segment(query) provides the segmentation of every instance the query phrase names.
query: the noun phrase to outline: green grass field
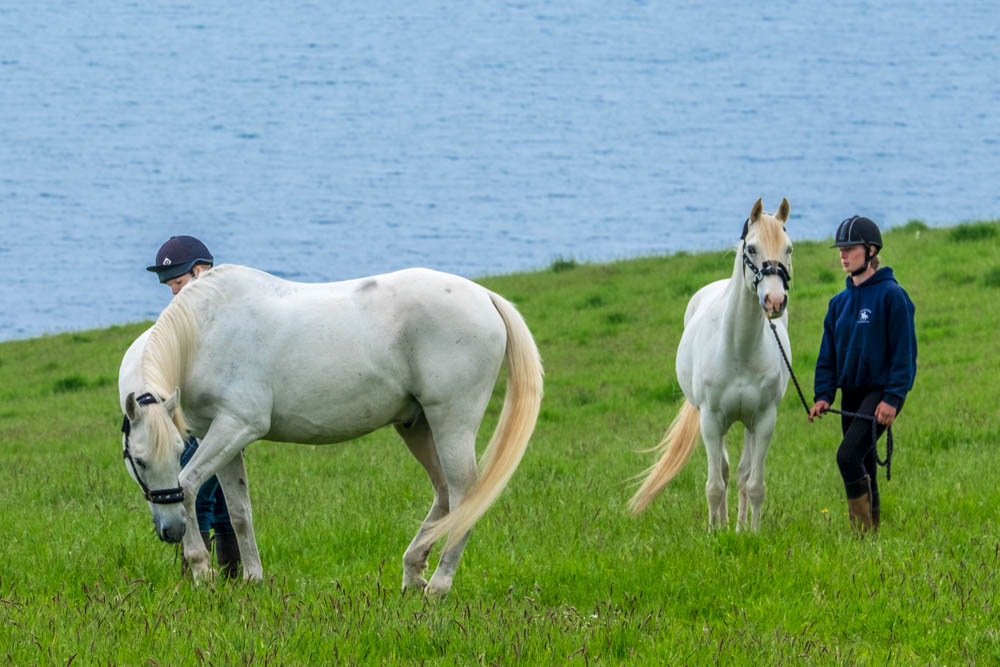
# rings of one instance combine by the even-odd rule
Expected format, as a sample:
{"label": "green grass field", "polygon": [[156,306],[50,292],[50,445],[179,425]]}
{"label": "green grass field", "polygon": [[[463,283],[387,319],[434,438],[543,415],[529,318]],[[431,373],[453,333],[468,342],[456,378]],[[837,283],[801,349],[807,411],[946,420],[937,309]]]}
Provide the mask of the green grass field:
{"label": "green grass field", "polygon": [[[549,270],[480,281],[517,303],[534,333],[546,366],[546,395],[535,436],[511,484],[474,530],[451,594],[439,601],[399,592],[402,553],[432,501],[426,475],[390,428],[346,444],[317,447],[259,442],[248,448],[247,462],[265,580],[256,585],[223,582],[201,587],[181,578],[177,550],[156,540],[146,504],[122,465],[116,380],[121,354],[148,323],[0,344],[0,662],[10,664],[281,664],[385,663],[508,664],[997,664],[1000,660],[1000,470],[996,464],[1000,433],[998,335],[1000,319],[1000,222],[933,230],[916,222],[887,232],[884,258],[915,302],[919,349],[917,382],[897,423],[892,482],[882,480],[882,531],[873,539],[852,537],[835,458],[840,432],[835,418],[809,424],[790,384],[767,460],[767,492],[761,533],[707,532],[705,457],[698,453],[645,514],[633,520],[624,511],[634,477],[653,461],[643,450],[656,444],[681,402],[673,367],[686,300],[698,286],[731,274],[734,253],[681,254],[594,265],[557,261]],[[795,370],[811,399],[812,372],[827,301],[844,285],[837,254],[820,241],[796,244],[789,312]],[[500,410],[501,381],[479,436],[483,446]],[[738,458],[743,433],[737,425],[728,438],[731,459]],[[735,521],[736,490],[730,492],[730,520]]]}

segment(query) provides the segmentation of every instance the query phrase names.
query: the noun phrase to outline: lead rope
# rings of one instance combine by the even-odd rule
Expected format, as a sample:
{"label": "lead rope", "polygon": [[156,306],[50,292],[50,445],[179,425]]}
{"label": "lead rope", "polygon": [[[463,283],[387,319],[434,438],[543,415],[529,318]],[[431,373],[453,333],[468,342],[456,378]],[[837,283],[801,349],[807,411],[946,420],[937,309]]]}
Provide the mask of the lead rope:
{"label": "lead rope", "polygon": [[[831,407],[826,411],[853,418],[858,418],[870,421],[871,425],[872,445],[868,452],[873,452],[877,464],[886,468],[886,481],[891,480],[891,460],[894,442],[891,425],[886,429],[887,441],[887,452],[885,460],[879,459],[877,447],[877,418],[873,415],[837,410]],[[774,323],[767,320],[776,341],[783,360],[790,374],[803,406],[808,416],[810,410],[803,393],[779,338]]]}

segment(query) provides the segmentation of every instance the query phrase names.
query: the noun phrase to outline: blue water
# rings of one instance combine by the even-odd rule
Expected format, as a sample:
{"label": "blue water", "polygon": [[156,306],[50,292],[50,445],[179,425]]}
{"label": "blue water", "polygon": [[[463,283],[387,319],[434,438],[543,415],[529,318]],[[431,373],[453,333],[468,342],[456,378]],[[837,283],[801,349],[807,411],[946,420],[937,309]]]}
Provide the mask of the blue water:
{"label": "blue water", "polygon": [[1000,216],[1000,122],[1000,15],[992,2],[829,2],[717,3],[481,1],[197,3],[41,0],[0,7],[0,340],[152,318],[170,295],[144,268],[171,234],[196,234],[221,261],[247,264],[302,281],[336,280],[421,264],[474,277],[546,266],[559,257],[593,260],[723,247],[733,242],[756,197],[770,210],[788,197],[792,238],[828,238],[840,219],[858,212],[891,226],[917,217],[932,225]]}

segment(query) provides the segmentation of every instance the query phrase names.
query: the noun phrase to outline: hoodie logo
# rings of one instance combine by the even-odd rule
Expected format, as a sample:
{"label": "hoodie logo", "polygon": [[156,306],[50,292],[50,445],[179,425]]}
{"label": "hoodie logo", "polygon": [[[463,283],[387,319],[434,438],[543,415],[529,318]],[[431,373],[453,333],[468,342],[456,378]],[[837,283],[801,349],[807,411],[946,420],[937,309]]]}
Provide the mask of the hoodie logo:
{"label": "hoodie logo", "polygon": [[865,308],[861,309],[858,320],[858,324],[866,324],[870,323],[871,313],[870,309]]}

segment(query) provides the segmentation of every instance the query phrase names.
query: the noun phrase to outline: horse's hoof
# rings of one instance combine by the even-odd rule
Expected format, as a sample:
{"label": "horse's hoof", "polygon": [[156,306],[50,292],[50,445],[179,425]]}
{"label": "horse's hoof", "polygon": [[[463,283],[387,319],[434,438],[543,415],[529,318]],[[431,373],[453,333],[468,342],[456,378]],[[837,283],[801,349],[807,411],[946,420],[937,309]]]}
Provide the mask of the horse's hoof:
{"label": "horse's hoof", "polygon": [[404,593],[411,588],[421,591],[425,590],[429,583],[422,576],[412,577],[404,577],[402,585],[402,590]]}
{"label": "horse's hoof", "polygon": [[429,597],[441,597],[447,594],[450,590],[452,583],[450,579],[446,581],[442,581],[440,577],[433,577],[424,590],[424,594]]}
{"label": "horse's hoof", "polygon": [[195,585],[213,585],[216,577],[216,571],[211,568],[205,568],[204,570],[198,569],[192,569],[193,580]]}

